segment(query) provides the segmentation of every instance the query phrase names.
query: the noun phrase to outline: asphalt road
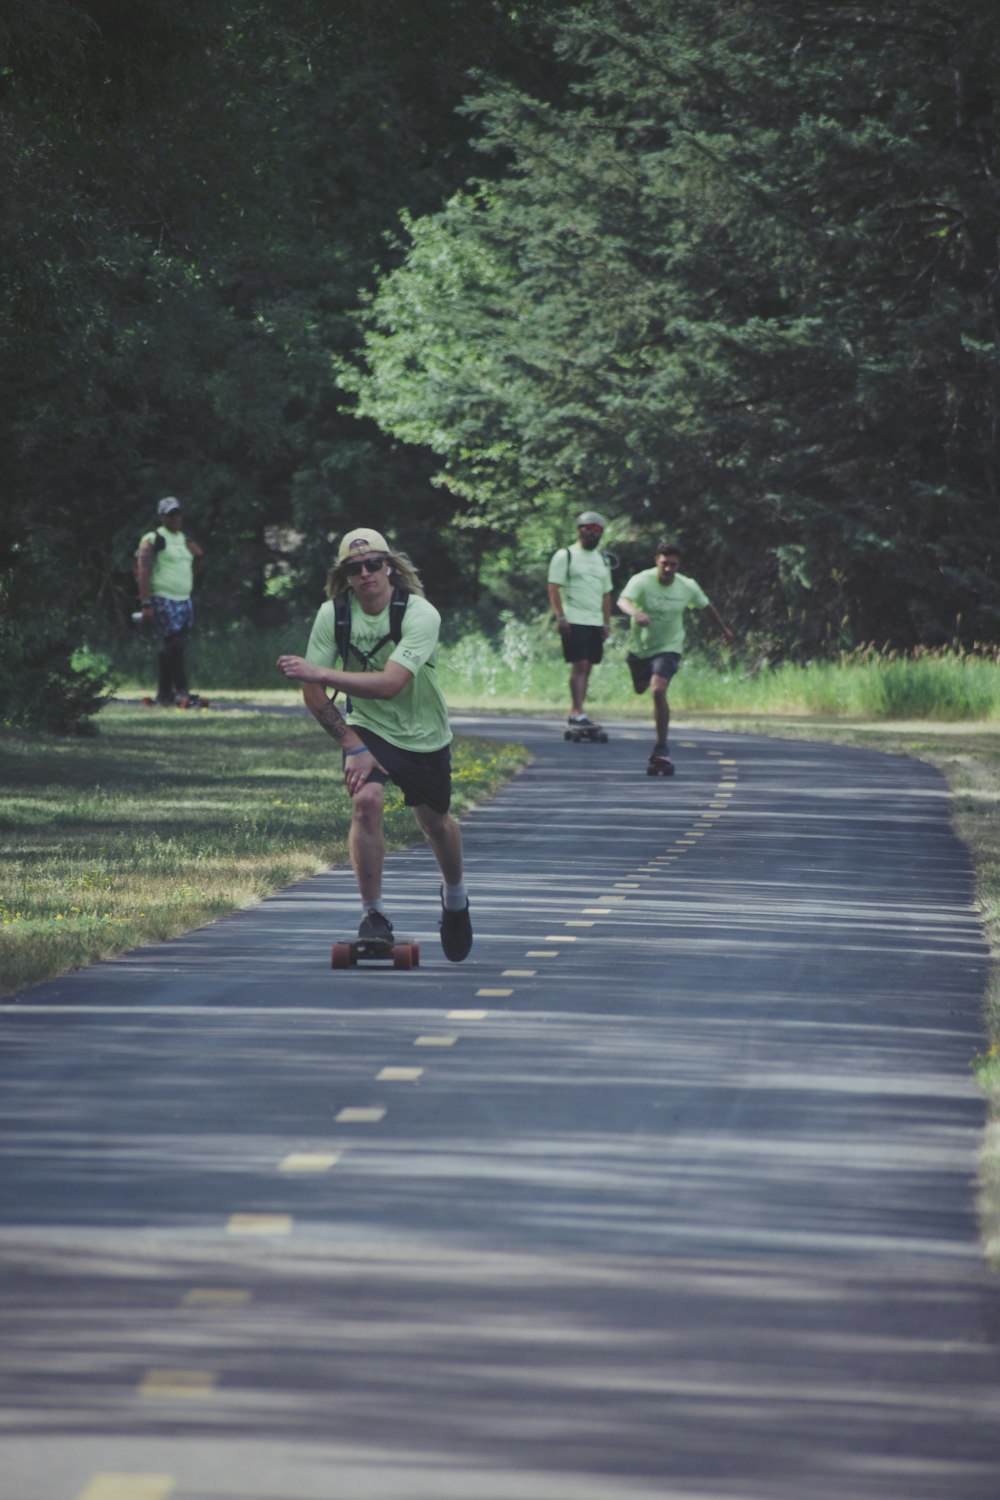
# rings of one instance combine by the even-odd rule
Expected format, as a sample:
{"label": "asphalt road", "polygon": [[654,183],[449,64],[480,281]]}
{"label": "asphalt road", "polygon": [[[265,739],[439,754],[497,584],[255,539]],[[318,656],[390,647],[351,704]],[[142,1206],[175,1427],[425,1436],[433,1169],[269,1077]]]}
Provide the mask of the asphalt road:
{"label": "asphalt road", "polygon": [[618,727],[607,746],[565,744],[557,726],[507,720],[503,732],[532,744],[536,762],[465,824],[477,945],[466,965],[448,966],[437,949],[435,868],[423,848],[389,859],[386,893],[398,934],[422,939],[419,970],[330,971],[329,945],[358,921],[351,874],[337,869],[191,935],[29,990],[2,1006],[0,1266],[0,1500],[867,1500],[995,1500],[1000,1491],[1000,1281],[982,1266],[975,1215],[976,1154],[985,1115],[969,1067],[982,1044],[981,1001],[987,962],[966,855],[950,830],[947,788],[930,768],[873,753],[703,732],[674,736],[675,779],[645,778],[646,726]]}

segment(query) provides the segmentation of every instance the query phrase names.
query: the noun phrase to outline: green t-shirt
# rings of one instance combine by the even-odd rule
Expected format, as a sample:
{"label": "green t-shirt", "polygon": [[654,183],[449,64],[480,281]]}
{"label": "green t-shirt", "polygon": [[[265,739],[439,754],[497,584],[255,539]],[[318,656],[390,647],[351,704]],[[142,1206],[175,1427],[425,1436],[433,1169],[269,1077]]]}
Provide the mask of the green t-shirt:
{"label": "green t-shirt", "polygon": [[630,629],[630,648],[635,656],[648,658],[664,652],[682,652],[684,644],[684,611],[689,608],[706,608],[710,601],[701,588],[693,579],[677,573],[669,586],[659,583],[657,569],[653,567],[633,575],[622,591],[622,595],[650,617],[650,626],[640,626],[632,618]]}
{"label": "green t-shirt", "polygon": [[[424,598],[411,594],[404,613],[400,643],[394,644],[389,633],[389,605],[377,615],[366,615],[356,600],[352,600],[351,645],[367,655],[384,636],[386,642],[375,654],[366,670],[381,671],[390,660],[399,663],[413,674],[411,681],[392,699],[369,699],[354,695],[348,720],[352,725],[367,728],[400,748],[420,752],[436,751],[452,740],[447,708],[436,678],[435,659],[440,627],[440,613]],[[335,613],[332,601],[325,602],[317,612],[304,658],[312,664],[340,670],[343,666],[335,641]],[[351,650],[351,661],[346,670],[363,670]]]}
{"label": "green t-shirt", "polygon": [[548,574],[548,582],[560,585],[564,614],[570,624],[603,626],[605,622],[603,603],[604,596],[612,590],[613,584],[611,570],[600,549],[587,550],[578,542],[556,552],[551,559]]}
{"label": "green t-shirt", "polygon": [[147,542],[155,547],[157,535],[163,537],[165,544],[161,551],[155,552],[150,584],[151,594],[174,600],[186,600],[191,597],[193,585],[193,558],[183,533],[171,531],[168,527],[161,527],[142,536],[140,545]]}

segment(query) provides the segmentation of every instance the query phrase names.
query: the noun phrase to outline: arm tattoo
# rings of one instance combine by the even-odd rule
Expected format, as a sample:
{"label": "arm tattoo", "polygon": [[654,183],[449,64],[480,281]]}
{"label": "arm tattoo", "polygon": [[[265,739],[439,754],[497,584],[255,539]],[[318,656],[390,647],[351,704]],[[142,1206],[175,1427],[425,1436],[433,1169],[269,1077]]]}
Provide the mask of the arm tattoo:
{"label": "arm tattoo", "polygon": [[314,716],[327,733],[339,743],[343,740],[349,727],[344,718],[333,702],[329,700],[324,704],[314,711]]}

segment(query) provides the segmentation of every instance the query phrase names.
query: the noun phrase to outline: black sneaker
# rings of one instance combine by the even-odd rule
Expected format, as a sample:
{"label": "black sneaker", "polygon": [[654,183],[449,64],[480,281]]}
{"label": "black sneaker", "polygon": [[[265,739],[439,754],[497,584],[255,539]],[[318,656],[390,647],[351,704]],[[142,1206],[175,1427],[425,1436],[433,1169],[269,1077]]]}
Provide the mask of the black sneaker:
{"label": "black sneaker", "polygon": [[595,723],[585,713],[577,716],[569,716],[567,722],[570,726],[582,728],[588,728],[597,727]]}
{"label": "black sneaker", "polygon": [[375,909],[371,909],[364,916],[359,926],[358,933],[358,938],[362,940],[379,940],[392,941],[394,935],[392,925],[384,914]]}
{"label": "black sneaker", "polygon": [[468,900],[463,910],[448,910],[443,906],[443,888],[441,892],[442,912],[440,924],[440,937],[442,949],[446,958],[453,963],[462,962],[468,955],[472,947],[473,937]]}

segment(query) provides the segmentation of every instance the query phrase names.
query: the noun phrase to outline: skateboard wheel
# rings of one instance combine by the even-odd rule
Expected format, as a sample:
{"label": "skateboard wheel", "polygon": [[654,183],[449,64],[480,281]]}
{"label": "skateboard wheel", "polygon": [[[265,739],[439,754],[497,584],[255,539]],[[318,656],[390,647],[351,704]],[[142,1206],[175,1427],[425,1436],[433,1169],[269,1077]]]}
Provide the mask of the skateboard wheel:
{"label": "skateboard wheel", "polygon": [[335,969],[352,967],[353,957],[350,943],[333,943],[331,955],[331,967]]}
{"label": "skateboard wheel", "polygon": [[419,942],[412,942],[411,947],[413,958],[413,967],[418,967],[420,963],[420,946]]}
{"label": "skateboard wheel", "polygon": [[608,743],[608,735],[605,731],[600,731],[596,737],[599,743]]}
{"label": "skateboard wheel", "polygon": [[[401,943],[393,945],[392,952],[393,967],[399,969],[409,969],[416,966],[419,962],[419,949],[416,944]],[[416,956],[413,955],[415,947],[417,949]]]}
{"label": "skateboard wheel", "polygon": [[573,740],[574,737],[572,731],[567,728],[564,732],[564,740],[568,742]]}

